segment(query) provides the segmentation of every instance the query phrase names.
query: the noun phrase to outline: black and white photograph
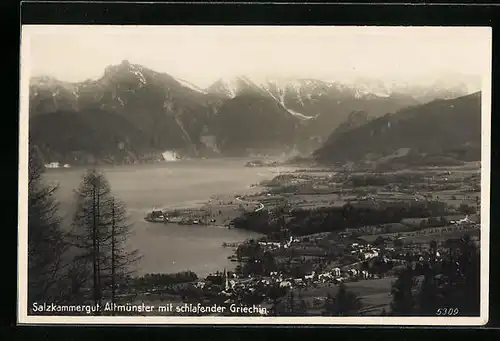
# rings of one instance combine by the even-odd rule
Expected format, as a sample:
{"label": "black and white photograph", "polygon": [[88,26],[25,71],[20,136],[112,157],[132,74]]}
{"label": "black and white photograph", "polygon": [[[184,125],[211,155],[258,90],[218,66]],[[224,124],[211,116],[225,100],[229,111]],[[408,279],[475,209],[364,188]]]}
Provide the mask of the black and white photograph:
{"label": "black and white photograph", "polygon": [[179,324],[484,325],[488,322],[491,98],[491,29],[486,27],[313,26],[199,26],[23,25],[21,42],[19,164],[18,323],[32,324]]}

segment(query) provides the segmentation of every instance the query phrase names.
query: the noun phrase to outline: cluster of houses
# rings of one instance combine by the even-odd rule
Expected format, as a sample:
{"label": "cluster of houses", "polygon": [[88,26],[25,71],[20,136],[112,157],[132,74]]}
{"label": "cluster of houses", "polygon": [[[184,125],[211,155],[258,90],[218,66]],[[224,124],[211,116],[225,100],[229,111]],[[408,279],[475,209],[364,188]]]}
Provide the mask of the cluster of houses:
{"label": "cluster of houses", "polygon": [[[391,273],[412,264],[415,269],[420,265],[446,262],[447,251],[445,246],[441,246],[434,249],[421,250],[409,245],[399,249],[387,248],[383,256],[379,249],[366,244],[351,243],[350,249],[365,257],[359,261],[345,266],[313,271],[301,277],[295,277],[276,271],[264,276],[255,276],[241,277],[233,273],[217,273],[195,283],[195,287],[213,292],[214,284],[216,288],[216,294],[226,302],[234,302],[247,295],[260,294],[265,297],[269,288],[276,287],[289,289],[313,287],[317,285],[336,285],[342,282],[353,282],[361,280],[368,280],[381,278],[377,270],[368,270],[359,267],[359,263],[372,258],[384,263],[391,263],[390,271]],[[292,244],[295,240],[291,238],[287,243]]]}
{"label": "cluster of houses", "polygon": [[350,250],[351,255],[353,255],[358,256],[361,260],[365,260],[377,257],[379,256],[380,249],[376,247],[371,246],[370,244],[362,245],[358,243],[354,243],[352,244],[351,245],[351,252]]}
{"label": "cluster of houses", "polygon": [[291,236],[289,236],[291,237],[287,240],[283,242],[260,241],[259,245],[266,250],[270,251],[279,249],[284,248],[284,249],[288,248],[294,243],[298,243],[301,241],[300,240]]}
{"label": "cluster of houses", "polygon": [[[320,284],[338,284],[342,282],[350,282],[362,280],[376,279],[380,278],[378,274],[370,272],[366,270],[358,268],[357,262],[349,265],[321,271],[313,271],[301,277],[295,278],[277,271],[271,272],[267,276],[247,277],[239,277],[233,273],[228,273],[224,272],[209,276],[205,279],[197,282],[195,286],[201,289],[208,287],[214,284],[221,288],[218,294],[227,298],[225,300],[232,300],[242,295],[254,293],[266,288],[277,286],[290,289],[297,288],[303,288],[313,286]],[[448,254],[445,246],[437,247],[436,249],[418,250],[411,246],[407,246],[397,250],[390,248],[386,248],[387,253],[383,255],[379,252],[380,250],[367,244],[363,245],[354,243],[349,246],[355,252],[364,255],[364,259],[378,258],[383,263],[392,263],[392,271],[411,265],[416,268],[418,265],[440,263],[447,260],[442,256]],[[288,243],[295,242],[293,238]]]}
{"label": "cluster of houses", "polygon": [[72,167],[68,164],[64,164],[62,165],[58,162],[50,162],[52,163],[44,164],[45,168],[69,168]]}
{"label": "cluster of houses", "polygon": [[239,277],[235,274],[229,274],[225,271],[221,274],[209,275],[206,279],[198,281],[194,285],[201,290],[212,284],[216,284],[222,288],[219,295],[230,297],[239,295],[245,292],[252,293],[259,289],[276,285],[282,288],[301,288],[316,284],[326,284],[324,283],[338,284],[345,281],[350,281],[363,280],[377,278],[377,276],[365,270],[361,270],[354,268],[347,268],[342,270],[338,267],[333,269],[319,273],[313,271],[301,278],[294,278],[278,272],[271,272],[269,276],[261,277]]}
{"label": "cluster of houses", "polygon": [[[379,270],[368,270],[360,268],[360,264],[373,259],[383,263],[391,263],[391,267],[385,268],[394,271],[398,268],[413,264],[414,266],[442,261],[443,249],[438,247],[437,250],[429,250],[427,244],[426,250],[422,249],[423,245],[405,245],[396,249],[386,246],[382,255],[381,248],[365,243],[353,241],[347,245],[347,251],[358,260],[353,263],[319,271],[318,269],[300,277],[295,277],[276,271],[263,276],[256,276],[240,277],[235,274],[222,273],[210,276],[196,283],[197,288],[211,288],[215,283],[219,295],[226,297],[230,300],[236,299],[242,295],[262,292],[266,292],[266,288],[277,286],[283,288],[303,288],[323,284],[336,284],[353,281],[375,279],[379,278]],[[283,242],[265,241],[258,241],[261,247],[268,250],[280,250],[296,246],[304,242],[309,242],[327,237],[324,233],[300,238],[292,237]],[[471,217],[453,220],[454,225],[466,225]]]}
{"label": "cluster of houses", "polygon": [[311,282],[315,284],[324,283],[333,283],[337,284],[341,282],[348,281],[364,280],[374,278],[376,277],[372,274],[371,274],[366,270],[361,270],[354,268],[347,268],[343,270],[339,268],[335,268],[330,271],[328,271],[317,274],[313,271],[310,275],[305,276],[304,280]]}

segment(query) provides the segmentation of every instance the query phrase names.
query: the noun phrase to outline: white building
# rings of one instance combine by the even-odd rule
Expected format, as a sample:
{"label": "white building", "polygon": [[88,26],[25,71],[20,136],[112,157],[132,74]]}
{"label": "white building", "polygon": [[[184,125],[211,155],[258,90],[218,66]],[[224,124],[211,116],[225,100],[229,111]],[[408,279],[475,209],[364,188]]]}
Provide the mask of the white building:
{"label": "white building", "polygon": [[332,271],[332,273],[334,277],[340,277],[341,273],[341,272],[340,268],[336,267],[338,268],[334,268]]}
{"label": "white building", "polygon": [[48,164],[45,164],[45,168],[60,168],[60,163],[58,162],[52,162]]}

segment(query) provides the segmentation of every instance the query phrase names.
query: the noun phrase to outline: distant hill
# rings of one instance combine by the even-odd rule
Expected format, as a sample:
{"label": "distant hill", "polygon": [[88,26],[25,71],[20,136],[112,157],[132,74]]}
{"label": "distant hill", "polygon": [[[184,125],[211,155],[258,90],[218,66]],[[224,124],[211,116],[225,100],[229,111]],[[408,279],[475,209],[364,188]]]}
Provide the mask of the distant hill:
{"label": "distant hill", "polygon": [[300,121],[293,117],[288,112],[272,99],[256,94],[251,93],[238,96],[227,101],[221,106],[218,112],[218,118],[215,132],[218,139],[220,148],[228,153],[237,155],[243,150],[271,150],[273,149],[282,150],[285,148],[292,149],[297,140],[297,136],[299,132]]}
{"label": "distant hill", "polygon": [[149,147],[150,137],[122,116],[118,114],[97,109],[91,109],[83,111],[61,111],[35,116],[30,120],[30,135],[31,139],[41,153],[46,164],[54,160],[63,163],[91,163],[95,160],[109,159],[109,161],[114,163],[131,162],[139,156],[152,151]]}
{"label": "distant hill", "polygon": [[349,115],[346,120],[339,125],[330,136],[328,140],[334,140],[340,135],[346,132],[357,128],[363,125],[368,123],[372,118],[364,111],[352,111]]}
{"label": "distant hill", "polygon": [[[355,162],[365,160],[384,160],[394,162],[394,160],[419,162],[424,160],[428,161],[433,158],[446,158],[454,160],[474,161],[480,160],[481,132],[481,92],[449,100],[438,100],[425,104],[404,109],[396,113],[384,115],[358,127],[339,134],[334,132],[325,144],[314,152],[314,158],[320,163],[340,163]],[[387,158],[387,155],[406,150],[402,155]]]}

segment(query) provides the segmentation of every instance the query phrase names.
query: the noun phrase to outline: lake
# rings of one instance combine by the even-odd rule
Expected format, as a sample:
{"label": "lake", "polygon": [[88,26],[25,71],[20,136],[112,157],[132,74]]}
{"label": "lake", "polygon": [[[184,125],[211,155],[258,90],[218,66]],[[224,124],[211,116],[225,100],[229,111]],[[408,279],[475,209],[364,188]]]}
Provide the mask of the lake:
{"label": "lake", "polygon": [[[234,268],[235,264],[226,258],[232,254],[231,248],[225,248],[221,246],[223,242],[237,242],[260,236],[253,232],[226,228],[147,223],[143,218],[146,212],[154,207],[161,208],[191,205],[204,202],[214,195],[225,195],[242,194],[249,191],[249,186],[274,177],[280,172],[293,171],[291,167],[244,167],[246,159],[211,159],[207,160],[183,160],[147,165],[108,166],[100,168],[109,181],[113,194],[125,203],[133,228],[133,234],[130,239],[131,246],[140,250],[143,256],[138,268],[139,274],[150,273],[170,273],[188,270],[194,271],[202,277],[214,271]],[[78,187],[85,168],[76,167],[68,169],[47,169],[45,177],[48,182],[59,182],[57,197],[60,202],[60,211],[69,221],[74,205],[73,191]]]}

